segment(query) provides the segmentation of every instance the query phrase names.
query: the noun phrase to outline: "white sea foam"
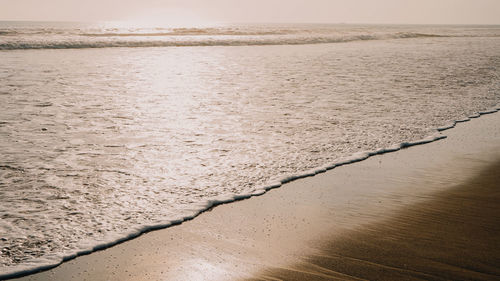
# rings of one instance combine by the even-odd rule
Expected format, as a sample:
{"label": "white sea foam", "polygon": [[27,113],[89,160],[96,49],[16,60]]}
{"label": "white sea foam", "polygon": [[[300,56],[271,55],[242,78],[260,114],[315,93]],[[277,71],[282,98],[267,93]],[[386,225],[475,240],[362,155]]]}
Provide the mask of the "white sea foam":
{"label": "white sea foam", "polygon": [[[81,37],[48,40],[45,38],[24,38],[20,40],[17,38],[0,42],[0,50],[46,49],[72,49],[126,47],[130,48],[147,47],[171,47],[204,46],[247,46],[270,45],[322,44],[327,43],[342,43],[355,41],[370,40],[404,39],[428,37],[440,37],[439,35],[410,33],[396,33],[392,34],[385,34],[375,35],[367,34],[348,36],[318,34],[314,36],[296,35],[289,36],[277,35],[270,37],[265,36],[249,35],[228,36],[227,38],[200,36],[192,36],[191,38],[166,36],[160,40],[157,35],[144,39],[144,35],[127,35],[125,39],[121,38],[117,39],[114,35],[108,37],[108,40],[103,40],[101,36],[96,39],[86,37],[84,41]],[[136,36],[134,41],[131,37]]]}
{"label": "white sea foam", "polygon": [[367,26],[353,25],[245,25],[235,26],[231,25],[193,28],[141,27],[134,28],[126,27],[113,27],[102,25],[54,24],[49,27],[37,24],[29,25],[12,22],[0,22],[0,50],[37,49],[70,49],[93,48],[126,47],[170,47],[193,46],[227,46],[258,45],[284,45],[334,43],[369,40],[403,39],[422,38],[434,38],[454,36],[500,36],[500,28],[491,27],[483,30],[481,34],[471,32],[464,28],[459,29],[447,27],[438,28],[434,27]]}
{"label": "white sea foam", "polygon": [[[289,176],[282,179],[280,183],[269,184],[252,192],[240,194],[232,196],[225,196],[210,200],[199,206],[199,209],[193,210],[192,215],[187,216],[182,219],[139,227],[131,232],[119,235],[115,234],[105,239],[84,243],[85,246],[80,246],[76,252],[53,254],[48,255],[44,258],[39,259],[35,259],[28,264],[17,266],[12,266],[8,271],[0,273],[0,279],[7,279],[22,276],[56,267],[63,262],[73,259],[79,256],[89,254],[93,252],[105,249],[115,245],[137,237],[150,231],[162,229],[193,219],[200,214],[216,206],[250,198],[254,196],[260,196],[272,189],[280,187],[284,184],[299,179],[313,176],[317,174],[325,172],[336,167],[350,164],[365,160],[373,156],[396,151],[400,148],[406,148],[412,146],[424,144],[440,140],[446,138],[446,135],[434,134],[423,139],[410,142],[400,143],[397,147],[379,149],[374,151],[358,152],[348,157],[341,159],[325,168],[320,168]],[[493,108],[493,110],[483,111],[483,114],[489,114],[499,111]]]}
{"label": "white sea foam", "polygon": [[464,118],[456,120],[452,122],[447,125],[443,126],[437,128],[438,131],[442,131],[450,129],[455,127],[457,123],[461,123],[470,121],[471,118],[477,118],[481,116],[482,115],[489,114],[493,113],[498,112],[499,109],[495,107],[487,110],[481,111],[479,113],[475,113],[467,118]]}
{"label": "white sea foam", "polygon": [[[181,223],[212,207],[262,194],[287,182],[320,173],[373,156],[444,138],[435,128],[444,129],[477,116],[498,110],[500,96],[498,51],[500,39],[491,35],[498,31],[485,28],[486,36],[472,37],[464,27],[431,28],[427,27],[349,27],[340,27],[345,38],[369,35],[417,33],[446,35],[442,37],[417,36],[408,40],[372,40],[342,44],[250,47],[103,49],[1,51],[0,56],[0,136],[0,195],[3,201],[0,207],[1,277],[13,276],[56,265],[63,261],[134,238],[144,232]],[[245,27],[243,31],[199,30],[176,30],[185,39],[190,36],[240,36],[268,40],[286,36],[296,38],[311,26],[292,29],[262,28],[252,33]],[[130,34],[96,36],[85,30],[86,35],[67,34],[55,28],[49,36],[85,36],[86,40],[130,40]],[[0,28],[0,37],[13,37],[7,40],[30,40],[37,36],[36,29],[6,31]],[[331,35],[332,27],[314,31],[313,37]],[[158,34],[152,37],[173,36]],[[149,37],[143,34],[137,40]]]}

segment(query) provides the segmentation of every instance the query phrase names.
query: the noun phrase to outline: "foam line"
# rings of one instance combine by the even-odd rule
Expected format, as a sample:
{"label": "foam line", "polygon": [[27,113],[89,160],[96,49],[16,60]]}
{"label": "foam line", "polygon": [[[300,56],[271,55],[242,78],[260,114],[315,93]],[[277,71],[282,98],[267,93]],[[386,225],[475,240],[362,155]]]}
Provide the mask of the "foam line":
{"label": "foam line", "polygon": [[492,109],[488,110],[479,112],[480,115],[482,115],[494,113],[498,111],[498,109]]}
{"label": "foam line", "polygon": [[452,122],[454,123],[451,123],[447,125],[440,127],[437,128],[438,131],[442,131],[450,129],[455,127],[456,123],[457,122]]}
{"label": "foam line", "polygon": [[[374,156],[391,152],[397,151],[401,149],[417,145],[425,144],[447,138],[438,132],[454,127],[456,123],[466,122],[475,116],[454,121],[448,126],[437,128],[437,133],[420,140],[405,142],[386,148],[379,149],[374,151],[366,151],[358,152],[348,157],[340,159],[334,163],[300,173],[284,177],[278,182],[274,182],[255,189],[246,194],[220,196],[214,199],[208,200],[203,204],[199,205],[200,209],[194,210],[193,214],[184,217],[178,220],[174,220],[152,225],[147,225],[139,227],[122,237],[114,237],[102,240],[96,245],[90,246],[81,246],[81,249],[76,252],[70,253],[66,253],[62,256],[57,256],[53,255],[49,258],[39,259],[32,262],[33,267],[29,267],[25,265],[17,267],[15,265],[10,271],[0,274],[0,279],[8,279],[20,277],[51,269],[65,262],[80,256],[89,254],[93,252],[105,249],[132,239],[150,231],[171,227],[193,219],[202,213],[214,207],[219,205],[247,199],[256,196],[260,196],[272,189],[280,187],[284,184],[299,179],[316,175],[343,165],[359,162]],[[477,118],[481,115],[490,114],[499,111],[500,106],[492,109],[479,112]]]}
{"label": "foam line", "polygon": [[[347,36],[343,35],[330,35],[318,34],[314,36],[308,35],[299,36],[292,38],[279,36],[271,37],[267,36],[256,39],[255,36],[235,36],[227,39],[222,38],[214,39],[219,35],[225,35],[214,33],[212,37],[200,36],[205,34],[200,34],[194,39],[183,39],[183,36],[171,36],[166,33],[156,33],[146,34],[142,33],[106,34],[101,34],[98,36],[86,36],[88,39],[82,39],[77,33],[65,41],[58,38],[50,40],[50,36],[44,41],[9,41],[0,43],[0,50],[54,49],[75,49],[124,47],[128,48],[147,47],[181,47],[204,46],[244,46],[267,45],[289,45],[312,44],[339,43],[357,41],[376,40],[399,39],[424,38],[435,37],[450,37],[436,34],[427,34],[407,32],[394,32],[396,33],[378,34],[364,34]],[[143,38],[139,40],[115,39],[120,37],[124,38],[128,37]],[[96,40],[91,38],[101,38]]]}
{"label": "foam line", "polygon": [[461,123],[470,121],[471,119],[480,117],[482,115],[494,113],[499,111],[500,109],[500,107],[497,106],[487,110],[478,112],[473,114],[468,117],[462,119],[456,120],[452,122],[447,125],[440,127],[437,128],[437,131],[441,132],[449,129],[454,128],[457,123]]}
{"label": "foam line", "polygon": [[323,173],[327,171],[327,168],[325,167],[321,167],[314,170],[315,175],[316,174],[318,174]]}

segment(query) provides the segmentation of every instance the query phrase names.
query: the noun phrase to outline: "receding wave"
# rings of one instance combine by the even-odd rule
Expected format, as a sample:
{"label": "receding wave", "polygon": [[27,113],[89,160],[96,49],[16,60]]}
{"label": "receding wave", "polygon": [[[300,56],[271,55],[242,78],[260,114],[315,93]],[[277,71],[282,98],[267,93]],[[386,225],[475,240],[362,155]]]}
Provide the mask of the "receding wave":
{"label": "receding wave", "polygon": [[[406,39],[415,38],[444,37],[448,37],[442,35],[418,33],[404,32],[389,34],[363,34],[347,36],[314,36],[316,35],[303,36],[277,35],[273,32],[272,36],[252,35],[246,34],[241,36],[232,34],[211,34],[211,36],[180,36],[180,31],[172,33],[119,33],[90,34],[84,34],[84,36],[99,37],[107,37],[108,40],[78,40],[72,39],[65,41],[24,41],[6,42],[0,43],[0,50],[42,49],[74,49],[95,48],[128,47],[172,47],[195,46],[242,46],[265,45],[289,45],[312,44],[337,43],[368,40]],[[112,39],[115,37],[135,37],[135,40]],[[166,38],[146,39],[142,40],[136,38],[145,37],[157,37],[162,36]],[[185,35],[189,35],[192,31],[186,31]]]}

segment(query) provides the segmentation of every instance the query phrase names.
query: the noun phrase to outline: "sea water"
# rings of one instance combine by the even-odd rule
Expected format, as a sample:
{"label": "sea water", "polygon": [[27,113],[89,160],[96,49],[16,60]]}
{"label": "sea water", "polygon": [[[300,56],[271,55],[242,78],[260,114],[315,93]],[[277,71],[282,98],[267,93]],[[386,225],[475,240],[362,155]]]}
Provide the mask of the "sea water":
{"label": "sea water", "polygon": [[459,121],[497,110],[500,99],[500,26],[381,26],[345,25],[230,25],[190,28],[122,26],[111,24],[17,22],[0,22],[0,278],[57,264],[66,259],[134,237],[145,231],[175,224],[194,217],[213,205],[261,194],[290,180],[324,171],[338,165],[360,160],[372,155],[442,138],[437,129],[444,130]]}

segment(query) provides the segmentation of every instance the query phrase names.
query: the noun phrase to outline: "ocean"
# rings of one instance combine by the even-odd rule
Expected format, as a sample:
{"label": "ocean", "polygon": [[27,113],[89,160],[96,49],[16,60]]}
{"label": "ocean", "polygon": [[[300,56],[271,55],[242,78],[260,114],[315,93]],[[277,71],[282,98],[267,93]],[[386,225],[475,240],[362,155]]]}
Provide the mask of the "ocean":
{"label": "ocean", "polygon": [[171,226],[192,218],[215,205],[262,194],[291,180],[320,173],[338,166],[362,160],[370,156],[440,139],[454,124],[500,109],[500,26],[445,26],[314,24],[242,24],[194,27],[145,27],[107,23],[0,22],[0,279],[56,265],[65,260],[100,249],[137,236],[146,231]]}

